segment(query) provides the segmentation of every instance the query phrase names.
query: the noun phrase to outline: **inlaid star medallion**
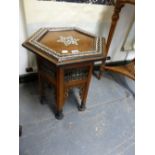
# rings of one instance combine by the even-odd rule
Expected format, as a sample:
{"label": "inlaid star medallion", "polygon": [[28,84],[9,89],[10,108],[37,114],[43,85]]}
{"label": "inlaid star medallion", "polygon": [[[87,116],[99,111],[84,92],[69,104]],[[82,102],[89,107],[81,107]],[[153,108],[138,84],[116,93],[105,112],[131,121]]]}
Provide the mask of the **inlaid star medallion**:
{"label": "inlaid star medallion", "polygon": [[78,45],[78,41],[81,39],[77,39],[72,36],[66,36],[68,37],[60,36],[60,39],[56,41],[59,42],[63,43],[66,45],[64,46],[74,45]]}

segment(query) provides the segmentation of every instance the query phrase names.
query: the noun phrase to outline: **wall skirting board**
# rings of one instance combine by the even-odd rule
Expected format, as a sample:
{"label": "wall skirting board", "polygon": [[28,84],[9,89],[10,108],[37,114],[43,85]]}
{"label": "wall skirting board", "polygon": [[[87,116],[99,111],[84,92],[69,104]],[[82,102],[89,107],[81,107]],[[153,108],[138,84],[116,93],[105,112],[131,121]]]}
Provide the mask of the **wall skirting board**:
{"label": "wall skirting board", "polygon": [[31,73],[25,74],[19,76],[19,83],[22,84],[20,83],[25,83],[34,81],[38,80],[38,74],[36,71],[35,73]]}
{"label": "wall skirting board", "polygon": [[128,64],[128,63],[132,61],[129,60],[125,60],[127,61],[118,61],[106,63],[106,65],[111,66],[116,66]]}

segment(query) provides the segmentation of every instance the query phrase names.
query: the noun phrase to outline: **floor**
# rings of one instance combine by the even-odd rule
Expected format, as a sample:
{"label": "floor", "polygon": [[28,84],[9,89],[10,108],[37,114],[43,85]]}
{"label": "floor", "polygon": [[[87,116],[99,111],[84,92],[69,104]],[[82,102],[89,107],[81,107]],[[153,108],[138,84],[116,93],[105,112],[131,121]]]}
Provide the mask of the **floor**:
{"label": "floor", "polygon": [[126,82],[132,89],[126,86],[118,76],[110,73],[106,73],[102,79],[98,81],[93,75],[88,95],[87,104],[87,108],[84,112],[80,112],[77,110],[77,106],[80,101],[77,88],[70,92],[69,97],[65,104],[64,111],[64,116],[63,120],[56,120],[53,112],[54,102],[53,89],[47,87],[46,91],[47,99],[45,105],[40,105],[39,100],[37,82],[31,82],[23,84],[20,84],[20,123],[23,127],[23,133],[21,138],[20,136],[20,155],[134,155],[134,148],[135,144],[134,129],[135,105],[133,88],[135,83],[130,79],[126,79]]}

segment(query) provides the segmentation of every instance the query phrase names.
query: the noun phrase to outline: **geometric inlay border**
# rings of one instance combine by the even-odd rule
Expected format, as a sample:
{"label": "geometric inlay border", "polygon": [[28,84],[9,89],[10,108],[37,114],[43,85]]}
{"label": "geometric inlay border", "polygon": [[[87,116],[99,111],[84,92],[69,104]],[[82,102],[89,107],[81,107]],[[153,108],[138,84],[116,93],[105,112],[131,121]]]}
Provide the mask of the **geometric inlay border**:
{"label": "geometric inlay border", "polygon": [[[102,41],[102,37],[97,37],[94,35],[90,33],[85,31],[78,28],[70,27],[69,28],[65,27],[61,28],[63,27],[59,28],[40,28],[37,32],[32,35],[32,36],[28,41],[29,43],[45,52],[46,53],[52,56],[58,60],[60,62],[67,60],[70,60],[79,58],[94,56],[101,55],[103,51]],[[44,35],[44,34],[50,31],[65,31],[68,30],[75,30],[88,35],[95,38],[95,50],[93,51],[84,51],[76,53],[75,53],[71,55],[67,53],[59,53],[52,49],[47,47],[47,46],[44,45],[37,41]]]}

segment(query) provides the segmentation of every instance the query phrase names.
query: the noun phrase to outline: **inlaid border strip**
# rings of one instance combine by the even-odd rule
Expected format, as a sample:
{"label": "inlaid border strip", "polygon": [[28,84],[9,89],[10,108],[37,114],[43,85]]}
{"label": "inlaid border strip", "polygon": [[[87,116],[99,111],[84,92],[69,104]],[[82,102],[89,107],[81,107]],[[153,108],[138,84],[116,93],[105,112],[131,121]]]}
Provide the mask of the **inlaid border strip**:
{"label": "inlaid border strip", "polygon": [[[63,27],[59,28],[42,28],[35,33],[28,41],[29,43],[45,52],[50,55],[55,57],[59,62],[67,60],[73,60],[71,59],[81,58],[87,56],[93,56],[102,54],[102,37],[97,37],[94,35],[86,31],[79,29],[80,28],[71,27],[69,28],[65,27],[61,28]],[[68,30],[75,30],[88,35],[95,38],[96,43],[95,44],[96,48],[95,51],[84,51],[80,53],[76,54],[71,54],[73,55],[67,54],[61,54],[52,49],[51,49],[44,45],[38,42],[38,41],[43,35],[49,31],[65,31]]]}

